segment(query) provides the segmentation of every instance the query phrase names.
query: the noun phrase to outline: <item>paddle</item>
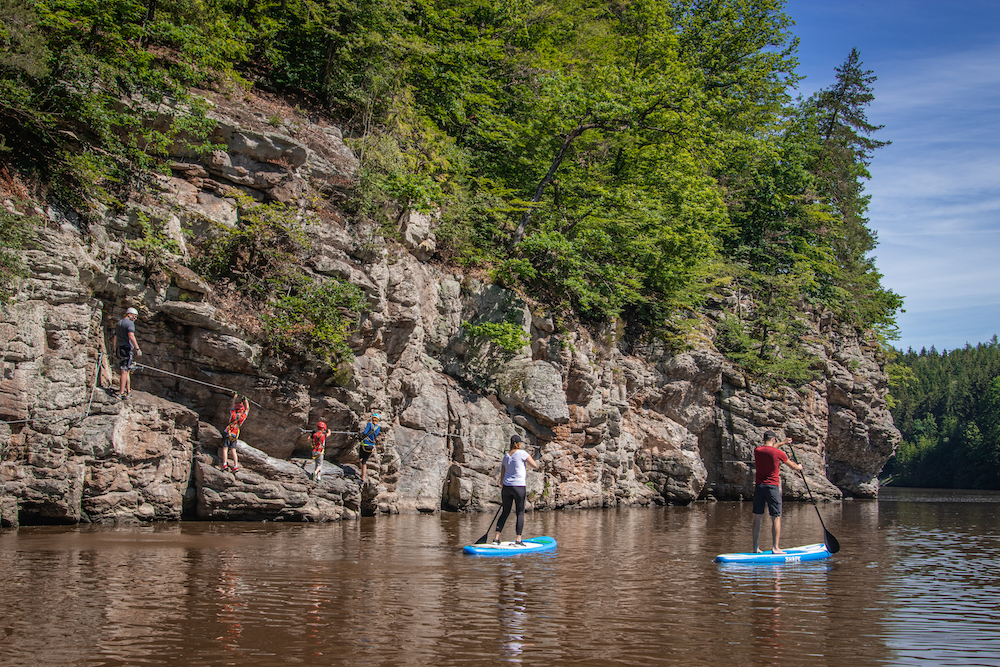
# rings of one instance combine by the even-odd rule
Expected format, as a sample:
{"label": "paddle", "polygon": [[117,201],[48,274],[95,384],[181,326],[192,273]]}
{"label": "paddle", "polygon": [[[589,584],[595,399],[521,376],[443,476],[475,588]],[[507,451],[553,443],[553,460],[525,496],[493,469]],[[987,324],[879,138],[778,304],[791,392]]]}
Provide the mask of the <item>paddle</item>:
{"label": "paddle", "polygon": [[[836,553],[840,550],[840,546],[837,540],[826,528],[818,508],[818,505],[813,496],[810,489],[804,473],[804,468],[800,472],[802,477],[811,501],[813,502],[816,512],[824,531],[824,540],[828,550],[832,553]],[[793,460],[800,466],[794,449],[789,441],[789,448],[793,455]]]}
{"label": "paddle", "polygon": [[492,528],[494,523],[498,517],[502,509],[502,505],[501,505],[492,519],[487,531],[473,544],[485,544],[489,542],[489,533]]}

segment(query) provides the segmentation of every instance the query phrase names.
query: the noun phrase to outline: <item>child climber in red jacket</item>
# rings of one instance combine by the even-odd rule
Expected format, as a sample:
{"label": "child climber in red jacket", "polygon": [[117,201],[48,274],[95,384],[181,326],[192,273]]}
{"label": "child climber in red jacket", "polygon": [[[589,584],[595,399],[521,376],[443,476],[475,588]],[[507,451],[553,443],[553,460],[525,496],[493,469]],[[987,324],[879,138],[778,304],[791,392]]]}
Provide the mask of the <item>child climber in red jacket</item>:
{"label": "child climber in red jacket", "polygon": [[322,467],[325,449],[325,440],[329,436],[330,431],[324,421],[319,421],[316,428],[312,434],[312,451],[314,463],[314,470],[312,474],[313,480],[317,482],[321,481],[322,471]]}

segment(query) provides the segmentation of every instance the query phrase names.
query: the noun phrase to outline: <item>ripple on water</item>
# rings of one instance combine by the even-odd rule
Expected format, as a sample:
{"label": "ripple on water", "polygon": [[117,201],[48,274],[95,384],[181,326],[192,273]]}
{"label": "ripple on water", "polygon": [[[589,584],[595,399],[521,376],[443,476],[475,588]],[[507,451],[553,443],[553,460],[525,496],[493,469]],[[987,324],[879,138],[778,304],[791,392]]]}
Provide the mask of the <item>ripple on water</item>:
{"label": "ripple on water", "polygon": [[[0,535],[0,630],[0,663],[7,665],[271,665],[277,664],[488,665],[512,662],[559,665],[671,665],[774,664],[854,667],[863,655],[865,664],[1000,664],[996,607],[1000,546],[994,533],[997,502],[953,502],[950,495],[940,503],[900,500],[821,505],[827,524],[844,549],[828,561],[760,567],[725,567],[711,562],[715,554],[747,548],[750,507],[745,503],[701,503],[686,507],[529,514],[526,534],[551,534],[560,541],[556,553],[479,559],[462,555],[460,547],[482,534],[485,519],[473,516],[401,516],[322,526],[190,524],[137,529],[86,528],[28,529]],[[782,521],[785,544],[814,543],[819,529],[814,507],[789,503]]]}

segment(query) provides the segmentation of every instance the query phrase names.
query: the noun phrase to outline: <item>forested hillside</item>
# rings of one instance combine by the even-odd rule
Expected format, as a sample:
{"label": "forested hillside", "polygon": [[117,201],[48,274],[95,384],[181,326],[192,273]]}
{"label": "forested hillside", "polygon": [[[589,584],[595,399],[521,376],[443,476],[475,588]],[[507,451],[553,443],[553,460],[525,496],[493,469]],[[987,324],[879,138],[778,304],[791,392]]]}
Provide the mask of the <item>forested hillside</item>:
{"label": "forested hillside", "polygon": [[[206,88],[238,100],[249,86],[285,95],[305,112],[335,118],[361,162],[360,180],[341,206],[352,216],[377,222],[390,240],[405,212],[415,209],[441,216],[437,260],[483,268],[493,279],[570,318],[597,323],[620,322],[627,335],[670,335],[683,330],[686,313],[720,290],[753,299],[753,308],[739,309],[719,330],[716,346],[753,374],[797,382],[810,376],[810,359],[798,346],[798,314],[808,303],[860,328],[891,335],[901,298],[883,287],[869,253],[877,240],[867,224],[863,186],[879,128],[865,118],[875,78],[853,50],[838,69],[835,85],[807,99],[796,99],[794,27],[780,0],[570,0],[542,1],[426,0],[320,2],[305,0],[0,0],[0,173],[13,199],[58,200],[88,220],[142,190],[173,142],[187,142],[193,154],[211,150],[205,104],[194,92]],[[2,213],[2,286],[8,291],[18,272],[17,241],[33,217]],[[292,277],[276,275],[265,292],[243,284],[248,298],[264,299],[275,317],[304,287]],[[255,217],[256,234],[269,225],[280,227],[288,218],[272,215]],[[153,123],[164,105],[177,110],[169,128]]]}
{"label": "forested hillside", "polygon": [[917,352],[910,350],[896,360],[893,417],[903,436],[896,457],[889,462],[885,471],[893,485],[952,488],[1000,488],[1000,345],[995,335],[990,343],[940,353],[934,348]]}

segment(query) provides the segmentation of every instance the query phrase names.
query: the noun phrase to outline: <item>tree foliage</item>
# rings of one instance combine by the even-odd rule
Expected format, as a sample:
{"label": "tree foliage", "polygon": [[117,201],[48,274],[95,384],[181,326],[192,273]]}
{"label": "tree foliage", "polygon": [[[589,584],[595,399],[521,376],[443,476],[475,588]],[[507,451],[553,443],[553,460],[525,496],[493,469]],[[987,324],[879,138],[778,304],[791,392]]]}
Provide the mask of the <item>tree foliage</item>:
{"label": "tree foliage", "polygon": [[[101,202],[114,206],[138,186],[182,130],[197,143],[211,128],[190,87],[263,84],[310,100],[345,126],[349,143],[362,160],[350,214],[391,236],[408,210],[436,211],[441,259],[485,268],[505,284],[560,312],[592,323],[622,319],[630,332],[656,332],[721,288],[752,302],[720,327],[720,347],[752,373],[797,382],[808,379],[811,360],[802,351],[803,307],[830,311],[861,329],[877,327],[890,337],[900,297],[883,288],[870,254],[876,241],[865,217],[868,203],[863,186],[873,151],[884,144],[865,115],[875,78],[852,50],[832,87],[807,100],[793,101],[797,43],[781,0],[513,0],[501,3],[482,0],[176,0],[0,0],[0,137],[25,149],[2,159],[55,185],[61,197],[84,211]],[[213,270],[219,275],[253,261],[246,245]],[[170,105],[177,121],[166,131],[154,122],[162,105]],[[235,244],[267,231],[248,220]]]}
{"label": "tree foliage", "polygon": [[29,232],[35,221],[28,217],[11,215],[8,211],[0,209],[0,304],[7,302],[15,294],[18,281],[26,275],[27,271],[21,252],[26,244]]}
{"label": "tree foliage", "polygon": [[894,403],[891,413],[904,438],[895,456],[886,467],[886,472],[896,485],[951,488],[1000,488],[1000,343],[995,335],[991,342],[940,353],[934,348],[899,355],[893,375],[896,379],[891,389]]}

